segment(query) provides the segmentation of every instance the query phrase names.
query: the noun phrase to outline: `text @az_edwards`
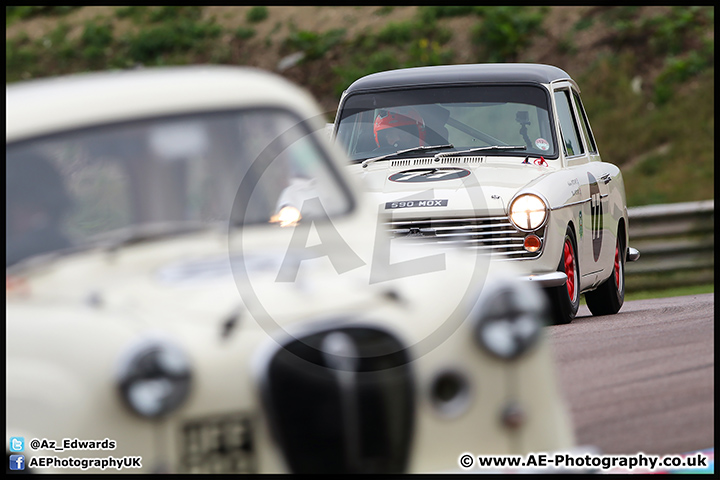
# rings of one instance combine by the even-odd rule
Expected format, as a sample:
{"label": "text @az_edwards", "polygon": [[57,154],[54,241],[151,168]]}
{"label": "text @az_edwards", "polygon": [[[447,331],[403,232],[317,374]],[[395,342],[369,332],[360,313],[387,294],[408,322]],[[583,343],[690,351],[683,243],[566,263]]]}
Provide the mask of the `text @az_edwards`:
{"label": "text @az_edwards", "polygon": [[77,438],[65,438],[59,442],[47,438],[40,439],[34,438],[28,444],[32,450],[52,450],[60,452],[70,450],[114,450],[117,445],[117,441],[106,438],[102,440],[81,440]]}

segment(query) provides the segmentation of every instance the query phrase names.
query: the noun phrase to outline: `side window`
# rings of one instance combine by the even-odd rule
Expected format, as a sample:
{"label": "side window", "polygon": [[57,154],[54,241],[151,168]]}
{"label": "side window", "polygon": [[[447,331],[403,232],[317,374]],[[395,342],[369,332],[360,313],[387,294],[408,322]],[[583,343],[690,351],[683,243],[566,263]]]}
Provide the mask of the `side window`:
{"label": "side window", "polygon": [[574,100],[581,119],[581,126],[588,146],[591,153],[597,153],[596,145],[590,129],[588,119],[581,101],[580,97],[577,93],[573,91]]}
{"label": "side window", "polygon": [[580,140],[578,126],[572,113],[570,99],[568,90],[561,90],[554,93],[558,116],[560,124],[562,137],[563,147],[567,156],[572,156],[579,155],[584,153],[584,149]]}

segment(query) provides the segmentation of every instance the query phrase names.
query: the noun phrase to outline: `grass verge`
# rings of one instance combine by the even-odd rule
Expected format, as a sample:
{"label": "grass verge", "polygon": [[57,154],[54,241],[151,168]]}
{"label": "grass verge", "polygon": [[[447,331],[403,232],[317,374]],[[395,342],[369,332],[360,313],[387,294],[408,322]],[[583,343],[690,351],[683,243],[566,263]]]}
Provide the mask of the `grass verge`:
{"label": "grass verge", "polygon": [[667,289],[644,291],[639,291],[626,294],[625,300],[627,301],[645,299],[660,298],[680,296],[714,293],[714,283],[709,284],[697,285],[692,286],[678,287]]}
{"label": "grass verge", "polygon": [[[665,298],[670,297],[714,293],[714,283],[707,284],[679,287],[665,289],[638,291],[626,293],[625,297],[625,301],[660,298]],[[586,305],[584,295],[581,299],[581,305]]]}

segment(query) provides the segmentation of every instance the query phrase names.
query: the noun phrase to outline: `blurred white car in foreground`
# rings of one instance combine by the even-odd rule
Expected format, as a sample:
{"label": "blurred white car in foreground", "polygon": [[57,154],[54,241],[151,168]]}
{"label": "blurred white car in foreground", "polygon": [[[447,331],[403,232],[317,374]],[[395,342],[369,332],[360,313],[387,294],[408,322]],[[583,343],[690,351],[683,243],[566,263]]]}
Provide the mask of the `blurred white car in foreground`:
{"label": "blurred white car in foreground", "polygon": [[[459,470],[458,457],[466,451],[481,455],[569,450],[574,445],[572,429],[554,378],[553,359],[541,327],[546,320],[543,296],[528,283],[513,283],[511,273],[494,271],[482,256],[394,242],[377,223],[377,209],[358,196],[355,181],[343,168],[348,159],[324,136],[321,112],[308,94],[277,76],[251,68],[187,67],[88,74],[10,84],[6,89],[7,437],[23,437],[26,468],[36,472],[80,472],[61,465],[96,458],[141,457],[142,472],[426,472]],[[115,442],[112,450],[78,450],[75,441]],[[70,443],[62,452],[43,444],[34,449],[32,439]],[[89,472],[118,471],[90,464]],[[59,463],[40,465],[40,459],[53,456]]]}

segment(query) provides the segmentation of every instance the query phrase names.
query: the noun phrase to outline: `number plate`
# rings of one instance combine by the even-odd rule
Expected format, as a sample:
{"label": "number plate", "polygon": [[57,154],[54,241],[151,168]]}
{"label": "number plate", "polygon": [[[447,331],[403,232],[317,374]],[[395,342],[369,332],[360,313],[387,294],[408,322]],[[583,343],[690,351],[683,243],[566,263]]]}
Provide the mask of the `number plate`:
{"label": "number plate", "polygon": [[413,208],[414,207],[448,207],[448,199],[443,199],[441,200],[412,200],[392,202],[387,202],[385,205],[385,209]]}
{"label": "number plate", "polygon": [[252,421],[248,414],[237,414],[221,415],[196,419],[185,422],[182,428],[181,454],[182,470],[189,473],[252,473],[256,471],[255,449],[252,431]]}

